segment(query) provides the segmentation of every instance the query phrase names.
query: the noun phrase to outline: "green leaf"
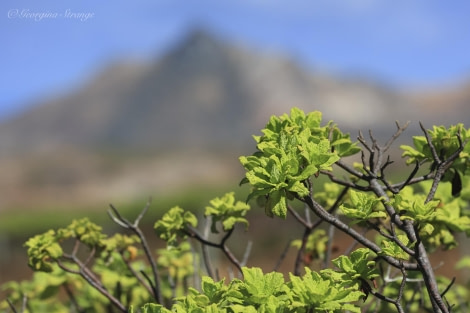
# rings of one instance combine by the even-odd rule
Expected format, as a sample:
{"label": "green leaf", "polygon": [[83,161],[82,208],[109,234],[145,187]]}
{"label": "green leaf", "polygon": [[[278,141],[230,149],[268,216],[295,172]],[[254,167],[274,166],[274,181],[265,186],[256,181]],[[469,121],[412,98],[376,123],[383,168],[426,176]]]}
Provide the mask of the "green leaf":
{"label": "green leaf", "polygon": [[33,270],[38,271],[51,272],[53,268],[52,266],[53,262],[63,255],[63,251],[61,247],[58,242],[57,234],[53,230],[49,230],[49,231],[40,235],[37,235],[29,239],[25,244],[27,248],[28,260],[28,264]]}
{"label": "green leaf", "polygon": [[333,260],[332,259],[332,263],[340,269],[340,273],[342,274],[341,278],[343,282],[350,282],[354,284],[358,287],[360,286],[362,281],[358,279],[367,280],[372,280],[380,275],[375,267],[375,261],[371,260],[369,257],[372,251],[366,248],[359,248],[351,253],[348,257],[343,255]]}
{"label": "green leaf", "polygon": [[[388,239],[384,239],[381,243],[381,247],[382,249],[379,254],[382,255],[392,256],[393,257],[402,260],[408,260],[410,255],[403,250],[401,248],[397,243]],[[409,247],[407,248],[412,248],[414,244],[414,243],[409,244],[409,240],[407,236],[405,235],[398,235],[397,237],[401,242],[403,245]]]}
{"label": "green leaf", "polygon": [[234,227],[236,223],[241,223],[248,227],[248,221],[245,217],[246,213],[250,210],[250,206],[247,204],[240,201],[235,202],[235,197],[233,192],[230,192],[219,198],[216,198],[210,201],[211,206],[207,206],[205,212],[205,216],[212,216],[212,226],[211,228],[213,233],[217,233],[216,225],[219,221],[222,223],[224,231],[228,231]]}
{"label": "green leaf", "polygon": [[310,309],[314,312],[338,312],[348,310],[352,312],[360,312],[360,308],[352,304],[357,301],[365,295],[356,289],[348,287],[340,282],[336,282],[330,279],[310,270],[309,268],[305,268],[305,275],[301,278],[290,274],[290,283],[292,294],[292,306],[297,308]]}
{"label": "green leaf", "polygon": [[172,208],[166,213],[154,225],[154,229],[158,236],[162,239],[166,241],[171,246],[177,245],[177,239],[186,237],[185,230],[187,226],[197,227],[197,219],[193,213],[186,211],[177,206]]}
{"label": "green leaf", "polygon": [[264,274],[260,268],[246,268],[246,267],[242,269],[244,278],[244,281],[240,287],[240,291],[243,293],[249,304],[267,304],[271,300],[273,296],[278,296],[282,291],[281,287],[284,283],[284,279],[282,274],[277,272],[273,272]]}
{"label": "green leaf", "polygon": [[270,216],[276,215],[277,216],[285,219],[287,215],[287,200],[284,190],[279,190],[281,191],[275,191],[270,194],[269,195],[266,204],[266,213],[269,217]]}
{"label": "green leaf", "polygon": [[345,203],[340,205],[340,209],[343,214],[349,218],[353,219],[353,223],[357,223],[367,221],[374,218],[386,218],[387,215],[382,207],[378,208],[378,204],[381,202],[381,198],[377,198],[374,196],[364,192],[352,190],[350,190],[349,193],[351,201],[351,205]]}
{"label": "green leaf", "polygon": [[86,245],[90,247],[103,247],[103,241],[106,237],[106,235],[102,233],[102,227],[98,225],[93,223],[87,218],[83,218],[78,220],[74,220],[70,225],[63,229],[59,229],[57,232],[57,236],[61,239],[73,238],[77,239]]}
{"label": "green leaf", "polygon": [[[433,126],[433,130],[427,130],[427,132],[435,149],[438,153],[441,160],[444,160],[448,158],[460,148],[460,142],[458,136],[460,134],[462,142],[466,142],[470,135],[470,130],[466,130],[462,123],[445,128],[444,126]],[[425,136],[415,136],[413,138],[414,148],[403,144],[401,147],[404,151],[402,155],[403,157],[407,157],[407,164],[411,164],[424,161],[427,162],[435,162],[430,148]],[[453,169],[461,173],[465,173],[470,164],[469,159],[470,146],[467,144],[457,160],[454,161],[449,169]],[[445,176],[444,180],[450,180],[450,176]]]}
{"label": "green leaf", "polygon": [[165,308],[163,305],[157,304],[147,303],[149,304],[145,304],[142,308],[142,313],[170,313],[171,311]]}
{"label": "green leaf", "polygon": [[391,203],[396,206],[401,215],[401,220],[411,220],[417,222],[419,226],[423,227],[426,223],[431,223],[435,220],[436,216],[436,210],[440,203],[440,201],[436,200],[430,201],[426,203],[426,199],[424,194],[414,194],[412,187],[406,187],[399,194],[395,195],[393,200]]}

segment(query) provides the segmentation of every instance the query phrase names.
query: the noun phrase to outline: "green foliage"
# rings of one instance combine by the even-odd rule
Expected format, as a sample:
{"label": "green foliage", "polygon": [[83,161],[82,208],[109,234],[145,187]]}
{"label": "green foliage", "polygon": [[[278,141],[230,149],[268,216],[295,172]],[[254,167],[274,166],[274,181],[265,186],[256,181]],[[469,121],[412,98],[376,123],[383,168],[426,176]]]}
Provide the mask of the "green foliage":
{"label": "green foliage", "polygon": [[305,114],[301,110],[293,108],[290,116],[286,115],[279,117],[272,116],[269,122],[262,131],[264,135],[259,137],[255,137],[258,151],[251,156],[240,156],[240,161],[246,170],[246,175],[242,183],[249,183],[253,188],[247,199],[262,196],[267,198],[265,210],[268,216],[277,216],[286,219],[287,209],[287,200],[296,197],[305,197],[310,193],[308,179],[313,175],[318,175],[320,171],[324,170],[328,171],[332,170],[332,166],[340,157],[355,154],[360,150],[351,142],[348,135],[342,133],[332,122],[321,128],[321,112],[315,112]]}
{"label": "green foliage", "polygon": [[379,209],[378,208],[382,200],[381,198],[377,198],[372,195],[367,193],[350,190],[349,194],[351,202],[351,204],[344,203],[340,207],[341,212],[346,216],[352,219],[354,223],[364,222],[376,218],[386,218],[387,216],[383,208]]}
{"label": "green foliage", "polygon": [[347,287],[347,285],[340,281],[331,279],[330,272],[322,273],[318,273],[306,268],[306,273],[302,278],[290,274],[291,284],[290,282],[291,291],[290,295],[292,300],[292,307],[295,308],[295,312],[325,312],[342,312],[346,311],[355,312],[360,312],[360,308],[355,303],[365,295],[355,288]]}
{"label": "green foliage", "polygon": [[[429,130],[427,131],[436,150],[440,158],[447,158],[452,154],[459,149],[460,145],[458,134],[462,142],[466,142],[470,137],[470,130],[466,130],[462,124],[457,124],[446,129],[444,126],[433,126],[433,130]],[[403,157],[408,157],[406,162],[409,164],[419,161],[427,161],[429,162],[433,160],[433,156],[429,145],[425,136],[414,136],[413,138],[414,148],[406,145],[400,146],[404,150]],[[465,148],[463,152],[459,155],[459,160],[452,166],[465,174],[465,169],[468,165],[469,159],[469,153],[468,155],[469,148]]]}
{"label": "green foliage", "polygon": [[210,201],[211,206],[207,206],[205,212],[205,216],[212,216],[212,225],[211,230],[213,233],[217,233],[216,224],[218,221],[222,222],[223,228],[225,232],[233,228],[236,223],[244,223],[247,228],[249,224],[245,216],[250,207],[249,205],[240,201],[235,202],[234,192],[230,192],[219,198],[216,198]]}
{"label": "green foliage", "polygon": [[101,245],[101,240],[107,236],[101,233],[102,227],[92,223],[88,218],[84,218],[79,220],[74,220],[67,228],[59,229],[57,233],[59,240],[74,238],[78,240],[89,247],[93,247]]}
{"label": "green foliage", "polygon": [[[160,249],[157,251],[159,256],[157,262],[158,267],[164,283],[162,291],[164,296],[168,298],[175,296],[182,296],[185,292],[185,285],[187,284],[187,280],[194,275],[195,270],[193,265],[195,260],[189,243],[187,242],[183,242],[177,247],[170,246],[168,249]],[[169,285],[171,281],[172,285]]]}
{"label": "green foliage", "polygon": [[[468,233],[470,230],[470,218],[464,214],[464,208],[468,206],[468,203],[462,199],[453,197],[449,191],[452,183],[444,182],[439,185],[435,195],[435,200],[425,203],[425,195],[422,193],[416,193],[414,189],[410,187],[405,187],[399,194],[395,195],[392,202],[402,214],[402,220],[411,220],[418,228],[429,249],[433,250],[438,247],[442,246],[448,249],[457,246],[453,233],[458,232],[464,232]],[[419,185],[424,190],[432,187],[428,182],[423,182]]]}
{"label": "green foliage", "polygon": [[[139,224],[149,207],[145,207],[133,222],[124,219],[116,208],[111,207],[110,218],[127,231],[109,236],[103,233],[101,227],[87,219],[74,220],[69,226],[34,236],[26,242],[29,265],[35,272],[30,281],[10,282],[3,285],[9,300],[0,303],[1,312],[28,302],[24,312],[108,312],[112,311],[154,313],[219,313],[402,312],[467,312],[470,305],[470,293],[465,286],[435,274],[428,256],[439,248],[451,249],[457,245],[456,235],[460,233],[470,235],[470,179],[466,177],[469,158],[470,131],[460,124],[447,128],[440,126],[413,138],[415,147],[402,146],[407,164],[417,164],[405,181],[392,182],[387,171],[392,161],[385,156],[390,145],[404,129],[399,126],[391,141],[382,147],[370,133],[371,145],[360,134],[359,141],[365,147],[363,151],[331,121],[323,125],[321,112],[306,113],[294,107],[288,115],[272,116],[260,136],[255,136],[256,150],[252,155],[239,157],[246,173],[241,183],[252,186],[247,200],[261,200],[266,216],[287,218],[289,212],[299,224],[299,238],[290,241],[290,245],[297,248],[293,271],[286,273],[275,271],[265,273],[259,267],[246,267],[248,252],[241,262],[230,249],[231,236],[237,223],[249,226],[247,215],[251,205],[236,200],[233,191],[211,200],[200,217],[175,205],[153,224],[155,233],[166,247],[152,250]],[[353,245],[334,259],[334,231],[344,232]],[[344,159],[361,151],[361,162],[350,165]],[[228,263],[232,272],[220,280],[220,271]],[[468,258],[464,258],[456,265],[460,268],[470,268]],[[430,168],[418,176],[418,167],[427,162]],[[304,215],[299,213],[298,203],[306,207]],[[328,234],[319,226],[328,223]],[[287,254],[286,250],[280,256],[279,265]],[[200,223],[202,218],[210,218],[210,223]]]}
{"label": "green foliage", "polygon": [[215,282],[210,278],[204,277],[202,281],[202,293],[192,288],[186,297],[178,298],[172,309],[175,312],[270,312],[274,313],[301,312],[340,312],[347,310],[354,312],[360,312],[359,307],[355,303],[365,295],[353,287],[348,287],[347,283],[331,279],[329,273],[325,274],[314,272],[306,267],[306,274],[302,277],[290,275],[291,282],[285,282],[282,274],[277,272],[264,274],[260,268],[243,268],[244,280],[233,279],[228,286],[223,281]]}
{"label": "green foliage", "polygon": [[381,249],[380,254],[383,255],[391,256],[397,259],[402,260],[408,260],[410,256],[406,251],[404,251],[402,247],[397,243],[398,241],[402,243],[403,246],[411,249],[414,243],[413,242],[410,246],[408,237],[407,236],[402,234],[403,235],[397,235],[396,240],[397,238],[397,242],[394,241],[390,241],[389,239],[385,239],[381,241]]}
{"label": "green foliage", "polygon": [[52,265],[51,261],[56,259],[62,256],[63,252],[61,246],[57,242],[57,236],[55,231],[50,230],[40,235],[37,235],[29,239],[24,245],[28,248],[27,252],[29,257],[29,261],[28,265],[34,270],[49,272],[52,271]]}
{"label": "green foliage", "polygon": [[147,303],[138,311],[139,310],[135,310],[133,306],[130,307],[129,312],[130,313],[134,313],[138,312],[145,313],[171,313],[171,311],[167,309],[162,305],[159,304]]}
{"label": "green foliage", "polygon": [[362,282],[362,281],[373,280],[380,275],[376,267],[376,262],[370,259],[371,251],[365,248],[361,248],[354,251],[348,256],[343,255],[331,261],[339,269],[341,274],[339,278],[342,283],[348,285],[354,286],[359,288]]}
{"label": "green foliage", "polygon": [[177,206],[172,208],[159,220],[155,223],[154,227],[155,231],[160,238],[168,242],[169,245],[177,245],[178,238],[183,238],[187,235],[184,231],[186,226],[189,225],[193,227],[197,227],[197,219],[194,214],[188,211],[185,211]]}

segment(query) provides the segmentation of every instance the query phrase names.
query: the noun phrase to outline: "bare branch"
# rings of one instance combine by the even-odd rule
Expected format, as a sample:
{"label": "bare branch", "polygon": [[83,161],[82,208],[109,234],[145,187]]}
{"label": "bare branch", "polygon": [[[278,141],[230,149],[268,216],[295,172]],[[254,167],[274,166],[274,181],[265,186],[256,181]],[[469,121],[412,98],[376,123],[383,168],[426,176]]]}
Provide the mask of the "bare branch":
{"label": "bare branch", "polygon": [[15,307],[11,301],[11,300],[7,298],[6,300],[9,306],[14,313],[18,313]]}
{"label": "bare branch", "polygon": [[290,247],[291,246],[292,240],[289,240],[280,256],[276,264],[273,269],[273,271],[277,271],[285,258]]}
{"label": "bare branch", "polygon": [[135,220],[133,226],[137,228],[140,221],[147,212],[150,206],[152,200],[150,197],[145,207],[144,208]]}
{"label": "bare branch", "polygon": [[[212,265],[210,255],[209,257],[208,245],[206,245],[201,242],[201,247],[203,259],[208,275],[212,278],[215,279],[213,267]],[[210,228],[212,220],[212,216],[208,216],[205,221],[204,232],[204,237],[206,238],[209,236]]]}
{"label": "bare branch", "polygon": [[302,238],[301,242],[301,246],[300,246],[298,251],[297,254],[294,267],[294,275],[300,275],[300,270],[302,263],[303,260],[305,247],[307,243],[309,235],[311,234],[312,230],[312,228],[305,228]]}
{"label": "bare branch", "polygon": [[[348,225],[343,222],[329,213],[318,203],[309,197],[305,197],[303,200],[318,217],[324,220],[328,223],[333,225],[340,230],[344,232],[363,245],[367,247],[376,253],[379,253],[382,249],[373,242],[364,236],[360,234]],[[387,256],[383,256],[384,260],[391,265],[398,268],[401,266],[399,261],[398,261],[392,257]],[[406,263],[402,265],[408,270],[418,270],[418,266],[416,264]]]}
{"label": "bare branch", "polygon": [[113,221],[124,228],[129,229],[136,234],[139,238],[147,259],[150,264],[152,270],[155,288],[154,289],[155,292],[154,295],[156,301],[161,304],[163,303],[163,299],[160,288],[160,278],[158,272],[156,263],[151,251],[149,247],[145,236],[141,230],[138,226],[139,221],[148,210],[150,203],[150,199],[144,208],[133,223],[122,217],[117,209],[111,204],[110,207],[112,212],[108,210],[108,213],[113,220]]}
{"label": "bare branch", "polygon": [[253,244],[254,243],[250,240],[249,240],[246,247],[245,252],[243,256],[241,263],[240,261],[241,266],[245,266],[247,264],[249,256],[250,256]]}

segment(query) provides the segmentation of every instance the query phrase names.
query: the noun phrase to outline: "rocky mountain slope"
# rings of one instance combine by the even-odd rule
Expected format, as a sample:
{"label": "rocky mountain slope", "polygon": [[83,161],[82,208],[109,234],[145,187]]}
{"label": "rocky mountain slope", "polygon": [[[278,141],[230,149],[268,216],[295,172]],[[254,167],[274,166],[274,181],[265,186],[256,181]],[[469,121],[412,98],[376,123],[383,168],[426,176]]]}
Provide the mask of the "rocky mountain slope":
{"label": "rocky mountain slope", "polygon": [[118,63],[104,70],[92,80],[68,94],[54,100],[37,104],[31,110],[0,124],[0,161],[4,169],[4,178],[0,183],[0,202],[8,206],[18,203],[43,200],[98,199],[132,195],[141,192],[152,192],[156,189],[207,180],[215,182],[240,170],[236,157],[254,150],[251,134],[258,134],[271,114],[282,114],[295,105],[307,111],[321,110],[326,121],[332,119],[344,129],[357,134],[358,129],[372,129],[380,136],[394,130],[394,121],[419,120],[432,123],[446,112],[451,112],[444,122],[463,118],[469,120],[469,97],[456,101],[455,108],[441,100],[436,104],[422,96],[410,95],[367,80],[340,77],[308,68],[281,54],[260,51],[224,41],[204,31],[197,30],[191,33],[159,59],[140,63]]}

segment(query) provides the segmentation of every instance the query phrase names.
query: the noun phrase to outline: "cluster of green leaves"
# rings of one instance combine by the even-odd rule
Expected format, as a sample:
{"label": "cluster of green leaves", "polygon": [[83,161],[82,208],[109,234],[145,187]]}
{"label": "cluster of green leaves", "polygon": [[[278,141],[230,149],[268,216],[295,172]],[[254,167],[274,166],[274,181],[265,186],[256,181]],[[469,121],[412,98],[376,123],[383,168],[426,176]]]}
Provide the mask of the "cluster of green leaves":
{"label": "cluster of green leaves", "polygon": [[[248,227],[248,221],[245,217],[246,213],[250,210],[250,205],[240,201],[235,201],[235,197],[234,192],[228,192],[224,196],[215,198],[210,201],[210,206],[206,206],[205,216],[210,217],[212,221],[211,228],[212,233],[218,233],[217,226],[219,222],[225,232],[232,230],[238,222]],[[157,235],[171,246],[177,246],[179,242],[187,237],[198,224],[198,219],[192,212],[184,210],[177,206],[165,213],[162,218],[155,223],[154,228]]]}
{"label": "cluster of green leaves", "polygon": [[[448,158],[460,148],[464,144],[470,140],[470,129],[465,129],[463,124],[458,124],[447,128],[443,126],[433,126],[433,130],[428,130],[427,133],[438,157],[442,160]],[[470,145],[465,145],[464,149],[460,152],[458,158],[451,164],[450,168],[443,177],[443,181],[447,181],[452,182],[452,194],[456,195],[460,193],[462,187],[461,179],[466,173],[467,169],[470,165]],[[427,139],[426,136],[413,136],[414,147],[406,145],[402,145],[403,153],[403,157],[407,157],[407,164],[419,162],[431,162],[433,167],[436,165],[435,158]]]}
{"label": "cluster of green leaves", "polygon": [[249,224],[247,219],[245,218],[246,214],[250,209],[249,205],[240,201],[235,201],[235,192],[230,192],[219,198],[216,198],[210,201],[210,206],[206,206],[205,215],[207,217],[211,217],[212,221],[211,228],[212,233],[217,233],[217,222],[222,222],[223,230],[226,231],[232,230],[236,223],[240,223],[244,224],[247,228]]}
{"label": "cluster of green leaves", "polygon": [[350,203],[343,203],[340,207],[341,212],[346,216],[352,219],[353,224],[369,221],[373,219],[380,218],[386,218],[387,216],[383,207],[381,204],[382,199],[378,198],[371,194],[363,192],[359,192],[354,190],[349,190]]}
{"label": "cluster of green leaves", "polygon": [[272,116],[269,122],[262,131],[263,135],[253,137],[257,143],[257,150],[253,155],[240,157],[240,161],[246,170],[246,175],[241,183],[249,183],[253,188],[247,199],[263,196],[267,198],[265,209],[267,215],[271,216],[275,215],[285,219],[287,212],[287,201],[295,198],[308,196],[310,192],[307,180],[314,175],[318,175],[321,170],[332,170],[332,165],[342,157],[353,155],[361,150],[351,141],[348,134],[343,134],[336,125],[331,122],[321,127],[322,114],[317,111],[306,114],[300,109],[294,108],[290,111],[290,116],[286,114],[280,117]]}
{"label": "cluster of green leaves", "polygon": [[[427,131],[434,147],[439,157],[444,159],[449,157],[456,151],[458,150],[462,143],[468,141],[470,138],[470,129],[466,130],[463,124],[458,124],[447,128],[443,126],[433,126],[433,129]],[[403,152],[403,156],[407,158],[407,163],[410,164],[423,161],[433,162],[433,157],[431,149],[426,137],[427,136],[413,136],[413,141],[414,147],[406,145],[402,145]],[[470,164],[470,148],[468,145],[460,154],[458,158],[451,167],[465,174],[467,168]]]}
{"label": "cluster of green leaves", "polygon": [[[96,312],[105,312],[104,308],[109,304],[109,301],[77,276],[72,274],[66,273],[54,264],[50,272],[35,272],[32,279],[19,282],[14,281],[6,283],[2,287],[8,294],[8,299],[15,304],[21,304],[23,299],[27,299],[27,312],[70,312],[70,304],[60,300],[60,290],[65,287],[68,290],[73,290],[77,295],[76,300],[78,305],[85,310]],[[7,303],[4,301],[0,303],[0,311],[5,312],[10,312]]]}
{"label": "cluster of green leaves", "polygon": [[399,194],[395,195],[393,202],[402,214],[402,220],[411,220],[417,227],[420,231],[421,236],[430,251],[442,246],[447,249],[454,248],[457,244],[455,237],[456,233],[464,232],[470,236],[470,219],[468,215],[469,202],[461,197],[455,197],[451,195],[452,186],[451,182],[444,182],[440,184],[436,191],[434,200],[425,203],[425,196],[422,190],[429,190],[431,187],[431,182],[421,182],[417,190],[410,187],[405,187]]}
{"label": "cluster of green leaves", "polygon": [[170,299],[176,296],[183,296],[186,291],[186,286],[188,285],[188,281],[195,273],[194,263],[198,261],[194,259],[195,257],[188,242],[182,242],[178,247],[170,246],[168,248],[160,249],[156,252],[159,256],[157,262],[163,285],[162,288],[164,298]]}
{"label": "cluster of green leaves", "polygon": [[188,312],[215,313],[250,313],[263,312],[267,313],[338,312],[360,312],[361,299],[366,295],[360,290],[361,280],[373,280],[377,275],[375,271],[370,269],[374,267],[374,261],[369,260],[369,251],[365,249],[358,249],[352,253],[351,258],[344,256],[333,261],[340,268],[335,271],[330,269],[316,272],[306,268],[305,274],[301,277],[290,274],[290,281],[286,282],[283,275],[277,271],[264,274],[260,268],[243,268],[243,279],[233,279],[227,285],[224,280],[216,282],[210,277],[203,277],[200,291],[191,287],[187,296],[177,297],[171,309],[166,309],[162,306],[155,306],[153,311],[146,312],[175,312],[184,313]]}
{"label": "cluster of green leaves", "polygon": [[[116,234],[110,237],[101,232],[101,227],[85,219],[75,220],[68,226],[55,231],[51,230],[31,238],[24,245],[28,247],[29,265],[35,272],[32,281],[12,282],[3,285],[3,289],[9,292],[9,300],[13,303],[23,303],[23,298],[28,299],[28,310],[39,312],[66,312],[70,310],[70,301],[74,301],[76,306],[82,309],[97,312],[106,312],[111,302],[80,276],[76,275],[82,270],[78,264],[73,261],[76,251],[71,254],[66,253],[67,245],[83,244],[90,251],[96,251],[97,256],[91,268],[93,272],[99,273],[102,285],[125,302],[145,303],[152,300],[148,293],[140,284],[128,267],[128,262],[135,259],[139,242],[137,237],[120,234]],[[65,288],[67,293],[80,295],[65,301],[59,301],[61,288]],[[148,267],[140,261],[136,261],[132,265],[134,272]],[[0,304],[0,310],[8,307],[5,301]],[[66,266],[70,271],[64,270]]]}
{"label": "cluster of green leaves", "polygon": [[166,241],[169,245],[174,246],[178,246],[178,238],[186,238],[185,228],[189,226],[196,227],[198,223],[196,216],[192,213],[184,210],[178,206],[171,208],[168,212],[164,214],[162,218],[155,223],[154,227],[155,231],[160,238]]}

